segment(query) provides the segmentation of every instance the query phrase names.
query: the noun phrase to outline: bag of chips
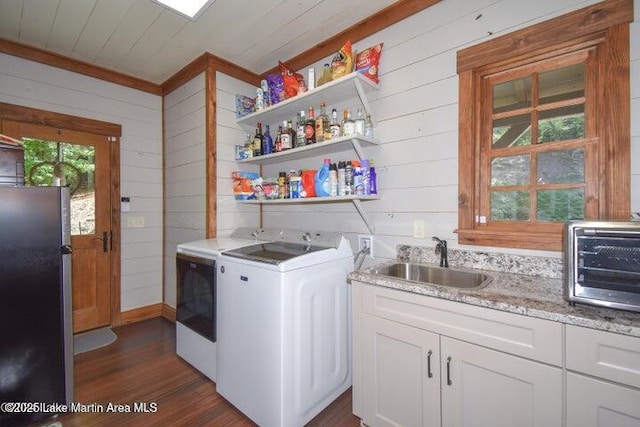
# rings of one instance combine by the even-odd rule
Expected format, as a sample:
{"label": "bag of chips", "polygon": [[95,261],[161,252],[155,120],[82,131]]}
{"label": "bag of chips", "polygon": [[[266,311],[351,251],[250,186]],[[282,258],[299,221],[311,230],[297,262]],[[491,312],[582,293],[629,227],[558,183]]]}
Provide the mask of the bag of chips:
{"label": "bag of chips", "polygon": [[356,56],[356,71],[363,74],[375,83],[379,83],[378,74],[379,64],[383,42],[359,52]]}
{"label": "bag of chips", "polygon": [[267,82],[269,91],[270,105],[274,105],[284,100],[285,99],[284,88],[284,84],[283,79],[281,74],[270,74],[265,77]]}
{"label": "bag of chips", "polygon": [[283,81],[284,88],[285,98],[289,98],[293,97],[306,90],[306,86],[304,78],[301,74],[297,73],[280,60],[279,63],[280,69]]}
{"label": "bag of chips", "polygon": [[334,80],[350,73],[353,71],[354,62],[354,58],[352,50],[352,45],[350,40],[348,40],[333,57],[331,63],[331,72],[332,80]]}

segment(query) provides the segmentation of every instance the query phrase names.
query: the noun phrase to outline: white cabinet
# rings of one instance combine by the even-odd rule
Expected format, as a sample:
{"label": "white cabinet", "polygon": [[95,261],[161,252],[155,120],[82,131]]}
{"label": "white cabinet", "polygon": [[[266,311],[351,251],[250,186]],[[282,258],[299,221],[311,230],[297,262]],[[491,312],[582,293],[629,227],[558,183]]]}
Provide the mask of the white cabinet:
{"label": "white cabinet", "polygon": [[634,337],[568,325],[566,329],[566,368],[571,371],[567,375],[567,427],[640,427],[640,339]]}
{"label": "white cabinet", "polygon": [[387,426],[432,426],[440,424],[440,372],[439,335],[367,314],[362,314],[362,354],[367,356],[362,358],[362,372],[363,422],[370,427]]}
{"label": "white cabinet", "polygon": [[[497,311],[359,283],[353,281],[353,295],[354,413],[362,418],[364,424],[371,426],[478,426],[507,427],[520,426],[543,427],[562,426],[562,371],[561,367],[562,328],[560,324]],[[533,359],[513,355],[520,353],[537,356]]]}
{"label": "white cabinet", "polygon": [[567,427],[640,427],[640,390],[631,388],[606,381],[573,373],[567,373]]}
{"label": "white cabinet", "polygon": [[442,427],[482,427],[486,426],[497,427],[549,427],[562,425],[562,370],[558,368],[443,336],[441,340],[442,410]]}
{"label": "white cabinet", "polygon": [[[350,101],[356,102],[362,107],[366,114],[370,114],[368,96],[377,89],[378,85],[360,73],[355,72],[302,94],[238,119],[237,123],[248,128],[253,128],[259,122],[275,125],[293,117],[301,110],[306,110],[311,106],[319,105],[321,101],[326,101],[328,106]],[[237,161],[240,165],[246,163],[264,165],[305,158],[310,156],[330,154],[353,150],[361,160],[364,155],[362,147],[377,144],[376,140],[359,136],[352,137],[342,137],[280,152]],[[331,203],[351,202],[365,223],[370,233],[375,234],[374,226],[360,202],[371,200],[378,200],[380,196],[376,195],[361,195],[289,199],[261,200],[244,200],[237,203],[252,204]]]}

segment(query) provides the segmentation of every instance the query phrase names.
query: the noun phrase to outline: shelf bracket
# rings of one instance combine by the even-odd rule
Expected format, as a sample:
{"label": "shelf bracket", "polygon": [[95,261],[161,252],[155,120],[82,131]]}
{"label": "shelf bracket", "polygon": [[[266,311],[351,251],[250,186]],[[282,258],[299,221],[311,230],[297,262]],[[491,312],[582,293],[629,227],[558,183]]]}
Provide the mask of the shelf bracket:
{"label": "shelf bracket", "polygon": [[[359,98],[365,112],[365,116],[367,115],[371,115],[371,110],[366,93],[360,81],[354,79],[354,85]],[[372,116],[371,120],[373,126],[375,127],[376,125]]]}
{"label": "shelf bracket", "polygon": [[353,148],[357,155],[360,161],[364,158],[364,153],[361,146],[360,141],[356,138],[352,138],[351,141]]}
{"label": "shelf bracket", "polygon": [[375,234],[375,229],[374,225],[371,221],[365,210],[363,208],[361,204],[361,201],[357,199],[352,200],[352,201],[356,209],[365,223],[370,234]]}

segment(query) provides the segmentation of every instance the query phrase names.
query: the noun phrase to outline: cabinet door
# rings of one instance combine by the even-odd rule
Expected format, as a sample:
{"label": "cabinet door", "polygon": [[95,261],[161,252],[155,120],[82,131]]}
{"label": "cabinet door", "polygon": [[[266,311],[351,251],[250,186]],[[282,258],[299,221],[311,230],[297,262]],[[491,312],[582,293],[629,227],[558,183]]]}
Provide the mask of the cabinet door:
{"label": "cabinet door", "polygon": [[369,426],[402,426],[407,427],[440,425],[440,396],[439,335],[366,314],[362,314],[362,372],[363,422]]}
{"label": "cabinet door", "polygon": [[635,389],[572,373],[567,373],[567,427],[640,427],[640,391]]}
{"label": "cabinet door", "polygon": [[549,427],[562,425],[562,371],[558,368],[441,336],[442,413],[442,427],[501,427]]}

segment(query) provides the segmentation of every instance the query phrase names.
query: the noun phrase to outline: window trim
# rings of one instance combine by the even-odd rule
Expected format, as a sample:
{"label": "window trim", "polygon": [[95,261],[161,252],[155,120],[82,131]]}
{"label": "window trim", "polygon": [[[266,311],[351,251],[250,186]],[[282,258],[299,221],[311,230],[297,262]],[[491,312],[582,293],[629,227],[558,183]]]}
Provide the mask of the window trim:
{"label": "window trim", "polygon": [[522,230],[522,225],[492,227],[476,222],[481,194],[481,166],[480,162],[483,72],[488,68],[525,65],[533,58],[542,59],[596,45],[599,52],[598,69],[599,81],[596,89],[598,146],[598,182],[589,182],[585,184],[597,187],[598,219],[628,219],[630,214],[630,94],[629,71],[629,22],[633,22],[633,0],[607,0],[599,3],[458,52],[459,96],[459,220],[457,232],[460,244],[562,251],[562,226],[553,227],[556,231]]}

